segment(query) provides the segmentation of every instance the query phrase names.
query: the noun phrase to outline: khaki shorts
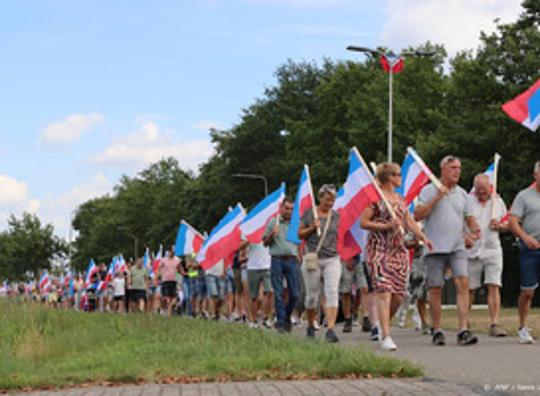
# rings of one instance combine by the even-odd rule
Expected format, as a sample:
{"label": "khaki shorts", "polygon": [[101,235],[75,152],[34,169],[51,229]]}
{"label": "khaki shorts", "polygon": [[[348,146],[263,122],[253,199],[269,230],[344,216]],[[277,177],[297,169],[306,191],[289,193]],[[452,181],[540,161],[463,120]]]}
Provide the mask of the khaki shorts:
{"label": "khaki shorts", "polygon": [[367,283],[365,271],[363,262],[357,262],[354,267],[352,271],[348,270],[343,260],[341,263],[342,269],[339,288],[339,293],[352,293],[354,283],[356,290],[367,288]]}
{"label": "khaki shorts", "polygon": [[484,284],[489,284],[501,287],[502,283],[503,259],[502,260],[502,254],[482,259],[468,259],[469,285],[469,290],[475,290],[481,287],[482,274],[484,274]]}
{"label": "khaki shorts", "polygon": [[465,250],[458,250],[450,253],[445,253],[427,254],[424,258],[425,265],[427,269],[427,288],[435,288],[444,286],[445,281],[444,274],[446,268],[451,267],[453,277],[468,277],[467,258]]}
{"label": "khaki shorts", "polygon": [[248,284],[250,297],[252,300],[257,298],[259,292],[259,288],[262,282],[264,293],[268,293],[272,292],[271,280],[270,269],[264,269],[260,270],[247,270]]}

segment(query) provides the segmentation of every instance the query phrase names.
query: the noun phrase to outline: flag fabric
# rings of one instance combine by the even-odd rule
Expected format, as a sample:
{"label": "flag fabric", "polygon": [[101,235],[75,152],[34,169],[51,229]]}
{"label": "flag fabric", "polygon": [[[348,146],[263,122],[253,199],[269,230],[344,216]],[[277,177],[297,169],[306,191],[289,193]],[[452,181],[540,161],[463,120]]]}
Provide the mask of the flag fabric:
{"label": "flag fabric", "polygon": [[338,230],[338,251],[343,259],[348,259],[359,253],[359,245],[355,240],[354,235],[349,232],[358,220],[364,209],[372,203],[377,202],[381,199],[380,195],[373,181],[370,171],[365,164],[357,150],[353,148],[350,153],[349,158],[349,170],[347,179],[343,186],[343,192],[338,202],[337,207],[340,214],[340,220]]}
{"label": "flag fabric", "polygon": [[403,71],[404,67],[404,62],[403,58],[397,56],[392,54],[380,55],[380,62],[383,69],[386,73],[390,73],[390,71],[395,74]]}
{"label": "flag fabric", "polygon": [[189,224],[183,220],[181,220],[176,239],[175,246],[175,254],[178,256],[187,256],[199,252],[204,242],[204,237],[193,227]]}
{"label": "flag fabric", "polygon": [[241,234],[239,226],[246,215],[244,209],[241,204],[237,204],[237,206],[226,214],[212,231],[199,252],[196,259],[203,269],[207,270],[215,265],[221,260],[231,256],[231,254],[238,249],[241,241]]}
{"label": "flag fabric", "polygon": [[163,254],[163,245],[160,245],[158,252],[155,253],[153,262],[152,267],[154,274],[158,274],[159,273],[159,269],[161,262],[161,261]]}
{"label": "flag fabric", "polygon": [[271,218],[275,217],[279,212],[280,206],[282,201],[285,196],[285,183],[282,183],[280,187],[266,197],[255,206],[244,219],[240,225],[240,229],[246,240],[253,244],[257,244],[262,242],[262,238],[267,224]]}
{"label": "flag fabric", "polygon": [[39,283],[39,290],[43,293],[44,293],[48,292],[51,283],[49,275],[47,270],[45,270],[40,278]]}
{"label": "flag fabric", "polygon": [[84,287],[87,288],[89,287],[91,283],[91,279],[94,273],[96,273],[98,270],[93,259],[91,259],[89,264],[86,270],[86,274]]}
{"label": "flag fabric", "polygon": [[502,105],[503,111],[510,117],[532,131],[535,131],[540,125],[540,78],[529,89],[510,101]]}
{"label": "flag fabric", "polygon": [[[361,228],[359,218],[348,231],[346,231],[343,239],[343,243],[338,244],[338,253],[342,259],[346,260],[360,253],[364,250],[366,241],[367,241],[368,231]],[[343,206],[344,187],[342,186],[338,192],[333,209],[339,212]]]}
{"label": "flag fabric", "polygon": [[300,227],[301,218],[305,211],[309,209],[313,209],[314,203],[314,196],[308,166],[304,165],[303,171],[301,175],[300,181],[295,200],[287,235],[287,240],[298,245],[302,242],[298,237],[298,231]]}
{"label": "flag fabric", "polygon": [[397,190],[403,197],[407,206],[411,205],[422,189],[429,181],[428,175],[422,167],[415,160],[412,154],[408,152],[401,167],[402,181],[402,185]]}

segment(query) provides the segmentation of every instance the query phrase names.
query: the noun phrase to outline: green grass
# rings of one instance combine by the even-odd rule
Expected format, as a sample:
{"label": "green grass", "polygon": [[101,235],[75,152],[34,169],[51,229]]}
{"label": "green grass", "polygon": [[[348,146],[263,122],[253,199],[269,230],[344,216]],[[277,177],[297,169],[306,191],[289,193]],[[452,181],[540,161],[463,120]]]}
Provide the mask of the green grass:
{"label": "green grass", "polygon": [[423,374],[419,368],[405,361],[377,355],[360,348],[346,348],[321,342],[311,342],[298,337],[281,335],[274,332],[253,330],[240,325],[179,318],[169,319],[151,315],[88,314],[65,310],[55,310],[28,303],[0,301],[0,389],[55,387],[75,385],[83,383],[224,381],[309,378],[333,378],[353,376],[417,376]]}

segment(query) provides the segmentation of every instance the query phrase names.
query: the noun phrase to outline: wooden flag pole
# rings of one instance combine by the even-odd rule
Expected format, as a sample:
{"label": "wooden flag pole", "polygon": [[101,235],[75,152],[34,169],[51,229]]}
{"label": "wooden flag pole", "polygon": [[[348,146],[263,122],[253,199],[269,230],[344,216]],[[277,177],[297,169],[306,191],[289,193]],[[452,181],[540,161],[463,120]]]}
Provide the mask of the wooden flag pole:
{"label": "wooden flag pole", "polygon": [[[358,157],[360,161],[365,168],[368,175],[371,181],[375,187],[383,202],[390,214],[393,219],[397,219],[395,212],[383,193],[374,177],[370,171],[361,155],[356,147],[353,147],[353,150]],[[405,232],[401,224],[398,228],[403,235]]]}
{"label": "wooden flag pole", "polygon": [[[311,183],[311,179],[308,165],[306,163],[304,166],[311,193],[310,195],[311,197],[314,220],[316,220],[319,218],[318,215],[315,203],[314,197],[314,193],[313,188]],[[320,227],[317,227],[317,234],[320,238],[321,232]]]}
{"label": "wooden flag pole", "polygon": [[495,153],[494,158],[494,166],[493,185],[492,194],[491,217],[492,219],[496,219],[496,209],[497,191],[498,171],[499,163],[501,156],[497,153]]}

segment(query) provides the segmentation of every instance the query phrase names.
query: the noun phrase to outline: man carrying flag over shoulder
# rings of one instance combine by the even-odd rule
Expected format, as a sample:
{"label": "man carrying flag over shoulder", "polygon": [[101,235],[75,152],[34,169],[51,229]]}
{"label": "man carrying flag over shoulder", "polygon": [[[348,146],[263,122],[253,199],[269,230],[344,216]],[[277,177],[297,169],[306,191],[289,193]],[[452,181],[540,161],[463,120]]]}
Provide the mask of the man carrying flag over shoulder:
{"label": "man carrying flag over shoulder", "polygon": [[443,158],[440,164],[441,172],[440,181],[433,175],[413,149],[408,150],[414,154],[416,160],[430,176],[432,183],[424,187],[420,193],[418,205],[415,207],[414,216],[417,221],[425,221],[424,231],[433,244],[433,251],[425,253],[425,262],[427,269],[427,287],[429,291],[428,298],[434,331],[431,344],[440,346],[445,345],[445,337],[441,330],[441,293],[444,282],[444,274],[447,267],[451,267],[456,289],[456,295],[459,323],[459,332],[457,336],[458,345],[467,345],[476,344],[478,340],[468,329],[469,297],[469,281],[467,265],[467,254],[465,248],[463,231],[466,225],[472,234],[464,236],[473,241],[480,239],[480,229],[475,219],[474,214],[467,199],[467,192],[458,185],[461,174],[461,162],[459,158],[449,155]]}
{"label": "man carrying flag over shoulder", "polygon": [[[286,238],[289,230],[293,208],[293,202],[286,196],[281,203],[279,217],[274,217],[267,223],[265,231],[263,235],[263,245],[269,247],[269,252],[271,256],[271,281],[275,299],[275,309],[277,320],[275,324],[276,329],[280,332],[291,332],[291,315],[298,299],[300,287],[297,254],[298,256],[297,246]],[[286,279],[288,291],[288,301],[286,307],[283,298],[283,280]]]}

